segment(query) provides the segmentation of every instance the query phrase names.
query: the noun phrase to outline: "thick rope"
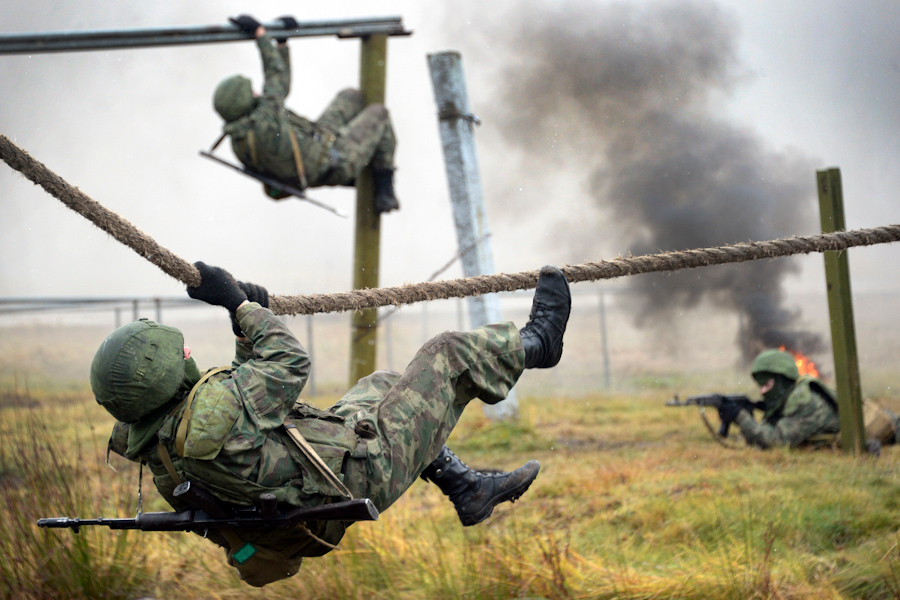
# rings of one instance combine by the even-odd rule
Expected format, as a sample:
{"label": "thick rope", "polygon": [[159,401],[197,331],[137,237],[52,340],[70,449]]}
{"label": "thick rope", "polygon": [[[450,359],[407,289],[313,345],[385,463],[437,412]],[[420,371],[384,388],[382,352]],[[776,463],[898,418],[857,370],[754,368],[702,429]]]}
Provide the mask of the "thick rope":
{"label": "thick rope", "polygon": [[77,188],[71,185],[4,136],[0,134],[0,157],[12,168],[23,174],[28,180],[41,187],[68,207],[86,218],[98,227],[154,264],[170,276],[191,286],[198,286],[201,281],[200,274],[194,266],[156,243],[154,239],[141,231],[122,217],[93,200]]}
{"label": "thick rope", "polygon": [[[900,241],[900,224],[872,228],[807,236],[796,236],[769,241],[744,243],[710,248],[671,252],[590,262],[561,268],[569,282],[593,281],[656,272],[662,272],[818,252],[845,250],[849,248]],[[511,274],[498,274],[406,285],[397,287],[358,290],[341,293],[270,297],[270,308],[277,314],[312,314],[349,311],[449,298],[461,298],[491,293],[533,289],[536,285],[539,272],[535,270]],[[92,200],[0,135],[0,158],[55,197],[176,279],[190,286],[200,285],[199,273],[192,265],[163,248],[120,216]]]}

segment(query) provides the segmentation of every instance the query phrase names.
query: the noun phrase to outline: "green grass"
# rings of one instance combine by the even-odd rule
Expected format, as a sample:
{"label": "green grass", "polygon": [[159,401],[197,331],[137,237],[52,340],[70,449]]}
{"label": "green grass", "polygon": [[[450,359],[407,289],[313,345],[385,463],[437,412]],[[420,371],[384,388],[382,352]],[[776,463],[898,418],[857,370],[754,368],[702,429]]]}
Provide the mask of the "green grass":
{"label": "green grass", "polygon": [[[517,503],[502,505],[479,527],[461,528],[451,506],[435,487],[420,481],[376,523],[355,524],[337,552],[307,561],[297,577],[257,590],[242,584],[224,563],[221,550],[195,535],[84,530],[77,536],[68,531],[37,529],[35,519],[50,516],[132,516],[136,506],[137,466],[113,456],[114,473],[105,463],[105,442],[111,421],[84,390],[26,391],[10,388],[0,392],[0,592],[3,598],[329,598],[423,598],[772,599],[855,598],[873,600],[900,598],[900,450],[888,446],[879,459],[849,457],[835,451],[759,451],[745,447],[723,448],[710,439],[694,408],[666,408],[663,403],[687,383],[681,377],[655,377],[632,380],[623,392],[564,398],[521,397],[521,418],[513,424],[492,424],[478,409],[466,411],[449,444],[465,462],[477,467],[513,468],[534,457],[542,461],[541,473],[532,488]],[[145,473],[145,511],[166,508]],[[337,398],[316,398],[325,407]]]}

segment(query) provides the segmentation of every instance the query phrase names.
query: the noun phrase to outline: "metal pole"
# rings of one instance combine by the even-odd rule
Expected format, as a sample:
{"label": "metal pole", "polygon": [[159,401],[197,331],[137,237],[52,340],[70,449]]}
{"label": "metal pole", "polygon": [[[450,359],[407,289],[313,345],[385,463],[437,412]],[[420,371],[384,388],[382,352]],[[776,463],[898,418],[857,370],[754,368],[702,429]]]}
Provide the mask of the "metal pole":
{"label": "metal pole", "polygon": [[116,307],[115,310],[115,328],[117,329],[122,326],[121,325],[121,307]]}
{"label": "metal pole", "polygon": [[[229,23],[224,25],[167,27],[155,28],[23,33],[0,35],[0,54],[31,54],[97,50],[108,50],[134,48],[233,42],[252,40],[254,35],[243,32],[235,25]],[[286,29],[280,20],[262,24],[272,36],[290,38],[295,37],[336,36],[340,38],[366,37],[373,35],[397,36],[410,35],[410,31],[405,30],[400,16],[379,17],[313,21],[299,23],[297,28]]]}
{"label": "metal pole", "polygon": [[310,396],[317,396],[316,385],[316,378],[314,374],[316,362],[314,358],[313,343],[313,315],[307,315],[307,344],[306,348],[310,363],[310,368],[308,382],[307,380]]}
{"label": "metal pole", "polygon": [[603,362],[604,378],[604,387],[608,389],[611,384],[611,375],[607,328],[605,301],[605,295],[603,291],[599,292],[599,311]]}
{"label": "metal pole", "polygon": [[[428,55],[435,98],[438,108],[439,126],[459,247],[468,249],[461,256],[464,273],[466,277],[493,274],[494,269],[487,216],[483,200],[474,138],[473,123],[479,122],[470,112],[460,52],[448,51]],[[502,321],[499,299],[495,293],[468,298],[471,328]],[[518,402],[514,389],[506,400],[494,405],[484,405],[485,414],[493,420],[504,420],[518,417]]]}
{"label": "metal pole", "polygon": [[[377,288],[379,284],[380,238],[380,215],[376,213],[374,202],[374,187],[371,167],[366,167],[357,179],[357,198],[355,232],[353,289]],[[356,311],[352,314],[350,372],[350,386],[355,385],[358,380],[374,372],[377,353],[377,308]],[[384,34],[363,38],[361,48],[360,88],[367,103],[385,103],[387,44],[387,38]]]}
{"label": "metal pole", "polygon": [[157,323],[162,323],[161,298],[154,298],[155,312],[156,319],[155,319]]}
{"label": "metal pole", "polygon": [[139,301],[135,299],[135,300],[132,301],[132,321],[135,321],[139,319]]}
{"label": "metal pole", "polygon": [[[857,455],[865,451],[865,443],[860,376],[856,343],[847,252],[825,251],[824,257],[831,326],[836,384],[839,408],[842,447],[845,452]],[[817,181],[822,231],[826,233],[846,230],[844,214],[840,169],[836,168],[817,171]]]}

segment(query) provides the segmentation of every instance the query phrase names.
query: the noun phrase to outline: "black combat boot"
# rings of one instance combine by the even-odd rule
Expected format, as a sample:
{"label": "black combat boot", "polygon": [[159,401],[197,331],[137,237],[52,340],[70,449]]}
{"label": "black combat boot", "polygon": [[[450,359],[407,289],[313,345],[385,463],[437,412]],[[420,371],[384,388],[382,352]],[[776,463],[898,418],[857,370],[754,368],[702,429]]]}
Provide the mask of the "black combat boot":
{"label": "black combat boot", "polygon": [[549,368],[557,365],[561,357],[563,346],[563,338],[571,307],[571,297],[568,283],[560,270],[551,266],[544,266],[541,270],[534,297],[532,309],[527,323],[520,331],[525,353],[525,368]]}
{"label": "black combat boot", "polygon": [[490,516],[495,505],[507,501],[515,501],[525,492],[536,477],[540,468],[539,462],[532,460],[512,472],[492,473],[484,473],[473,470],[462,462],[445,445],[438,456],[422,473],[422,478],[435,483],[454,505],[463,526],[470,526],[481,522]]}
{"label": "black combat boot", "polygon": [[393,185],[393,175],[395,170],[391,168],[372,168],[373,175],[375,211],[379,214],[400,208],[399,203],[395,196]]}

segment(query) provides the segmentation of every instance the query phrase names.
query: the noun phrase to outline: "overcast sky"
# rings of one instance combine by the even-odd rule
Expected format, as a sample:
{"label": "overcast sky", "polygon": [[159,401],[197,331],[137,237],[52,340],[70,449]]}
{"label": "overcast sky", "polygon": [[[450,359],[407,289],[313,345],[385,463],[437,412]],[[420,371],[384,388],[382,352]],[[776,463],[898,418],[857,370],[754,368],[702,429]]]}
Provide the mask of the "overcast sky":
{"label": "overcast sky", "polygon": [[[583,158],[607,150],[601,129],[596,148],[570,131],[577,118],[545,115],[559,120],[563,138],[546,146],[547,156],[510,135],[511,110],[530,115],[536,131],[556,127],[542,113],[503,102],[508,84],[529,72],[536,59],[515,49],[509,31],[540,37],[545,22],[604,45],[614,28],[579,31],[593,10],[607,21],[620,15],[623,40],[667,31],[666,11],[678,10],[718,25],[724,73],[693,107],[693,116],[739,131],[765,155],[797,157],[791,181],[808,179],[808,195],[797,201],[810,216],[798,221],[796,234],[816,234],[815,169],[838,165],[842,170],[848,228],[900,223],[900,171],[894,163],[900,154],[900,36],[900,4],[894,0],[709,2],[494,2],[487,16],[484,3],[458,0],[444,4],[407,1],[304,3],[297,20],[400,14],[414,36],[389,39],[387,97],[398,138],[396,189],[403,209],[382,218],[382,286],[422,281],[457,252],[426,54],[451,49],[462,52],[472,110],[484,120],[476,135],[497,271],[510,272],[614,257],[636,248],[627,228],[592,190],[592,172]],[[263,284],[274,294],[324,293],[351,289],[353,222],[299,201],[269,202],[258,184],[197,156],[218,137],[222,123],[211,107],[211,93],[221,79],[235,73],[247,74],[258,88],[262,69],[255,45],[245,42],[218,45],[0,57],[0,132],[98,202],[115,211],[182,258],[224,266],[238,278]],[[0,165],[0,296],[179,295],[184,287],[4,165]],[[98,1],[71,3],[13,0],[0,13],[1,33],[220,24],[249,7],[239,2],[169,3]],[[358,85],[359,42],[327,38],[291,40],[294,81],[287,104],[295,111],[315,118],[340,88]],[[900,247],[883,246],[851,252],[851,273],[856,289],[898,290]],[[822,285],[821,255],[796,261],[799,268],[784,281],[788,290]],[[352,212],[356,194],[346,189],[310,190],[311,196]],[[296,2],[253,2],[254,15],[265,21],[299,9]],[[536,87],[527,91],[537,96],[555,91]],[[458,265],[444,276],[461,276]]]}

